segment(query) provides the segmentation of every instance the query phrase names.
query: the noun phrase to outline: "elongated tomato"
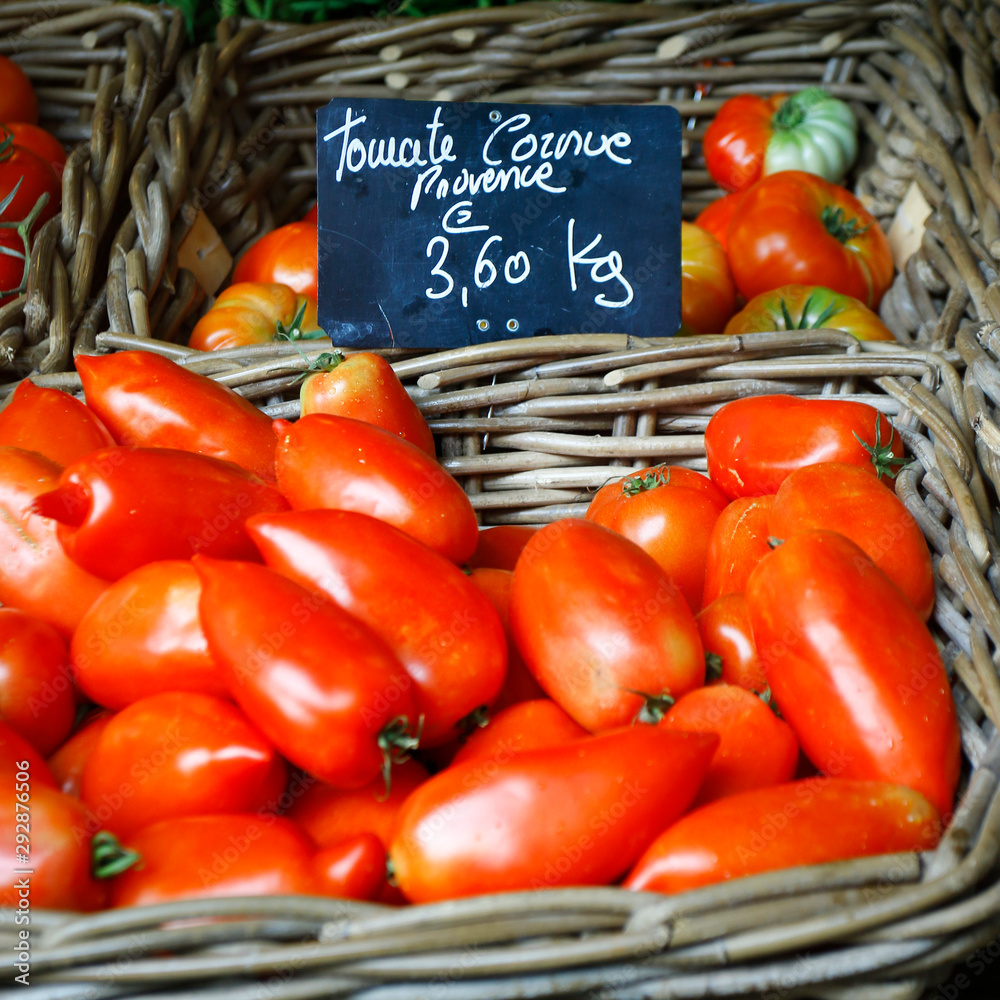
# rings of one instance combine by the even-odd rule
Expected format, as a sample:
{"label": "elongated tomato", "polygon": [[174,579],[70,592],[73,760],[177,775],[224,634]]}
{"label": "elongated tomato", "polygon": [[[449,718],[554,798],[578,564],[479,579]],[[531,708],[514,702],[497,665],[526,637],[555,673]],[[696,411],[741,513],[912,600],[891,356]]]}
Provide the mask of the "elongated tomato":
{"label": "elongated tomato", "polygon": [[825,773],[841,777],[903,784],[921,792],[943,814],[950,813],[960,770],[959,728],[949,683],[935,641],[905,596],[857,545],[841,535],[824,531],[807,531],[790,538],[762,560],[748,582],[747,602],[755,643],[774,698],[810,760]]}
{"label": "elongated tomato", "polygon": [[705,663],[696,623],[681,593],[655,561],[632,542],[588,520],[561,520],[542,528],[525,547],[514,571],[510,608],[512,632],[525,661],[545,691],[581,725],[593,732],[630,724],[648,703],[667,695],[675,699],[704,683]]}
{"label": "elongated tomato", "polygon": [[461,563],[471,555],[477,545],[478,527],[471,503],[456,481],[423,451],[392,433],[362,421],[326,414],[311,414],[291,424],[286,421],[275,421],[275,430],[279,437],[276,460],[279,487],[294,509],[320,508],[349,510],[370,515],[395,526],[453,562]]}
{"label": "elongated tomato", "polygon": [[784,394],[737,399],[725,405],[713,416],[704,434],[709,473],[713,481],[731,498],[773,494],[792,471],[815,463],[837,461],[859,466],[879,478],[893,478],[904,462],[902,441],[886,417],[867,404],[834,398],[806,400]]}
{"label": "elongated tomato", "polygon": [[744,591],[751,572],[762,557],[769,552],[769,513],[774,500],[772,494],[755,497],[741,497],[734,500],[725,508],[714,525],[708,547],[703,602],[705,608],[724,594]]}
{"label": "elongated tomato", "polygon": [[490,602],[459,568],[401,531],[368,515],[348,511],[312,510],[256,518],[249,529],[268,566],[309,589],[324,594],[367,625],[389,645],[412,679],[417,712],[423,716],[422,746],[434,746],[456,736],[455,725],[472,712],[496,699],[505,678],[507,654],[503,625]]}
{"label": "elongated tomato", "polygon": [[27,378],[19,384],[7,406],[0,413],[0,446],[10,446],[36,452],[61,465],[66,465],[91,452],[116,443],[100,419],[80,401],[68,393],[53,389],[36,386]]}
{"label": "elongated tomato", "polygon": [[926,621],[931,614],[935,593],[931,556],[925,539],[916,521],[896,495],[877,482],[864,470],[846,463],[828,462],[805,467],[790,474],[779,489],[768,517],[770,535],[784,539],[805,530],[815,529],[835,531],[854,541],[905,594],[921,618]]}
{"label": "elongated tomato", "polygon": [[97,414],[119,444],[185,450],[234,463],[266,480],[273,481],[275,443],[270,419],[245,398],[213,379],[203,376],[150,351],[123,351],[105,355],[78,355],[75,361],[83,385],[88,407]]}
{"label": "elongated tomato", "polygon": [[41,495],[57,487],[61,471],[60,466],[37,454],[10,447],[0,447],[0,603],[23,610],[51,624],[64,636],[69,636],[92,603],[106,588],[107,582],[88,572],[69,559],[59,542],[56,522],[31,512],[32,503]]}
{"label": "elongated tomato", "polygon": [[472,734],[453,759],[452,765],[475,759],[483,761],[486,767],[502,766],[515,755],[527,751],[557,746],[591,735],[553,701],[544,698],[515,704],[500,712],[485,726]]}
{"label": "elongated tomato", "polygon": [[663,828],[683,814],[694,798],[718,741],[714,735],[667,733],[651,726],[638,726],[550,748],[525,752],[488,774],[477,759],[449,768],[422,785],[404,805],[389,855],[401,890],[413,902],[426,902],[481,893],[567,885],[597,885],[609,883],[625,871]]}
{"label": "elongated tomato", "polygon": [[58,521],[58,538],[67,554],[81,567],[108,580],[115,580],[151,561],[189,558],[197,552],[225,558],[251,558],[256,554],[243,525],[251,514],[287,510],[289,506],[276,489],[245,470],[229,462],[174,449],[116,447],[92,453],[62,471],[57,488],[34,499],[32,510]]}
{"label": "elongated tomato", "polygon": [[210,650],[222,669],[233,696],[248,717],[290,761],[330,784],[346,788],[362,788],[399,757],[397,751],[416,745],[406,731],[419,725],[411,693],[412,681],[387,645],[359,620],[330,601],[261,565],[196,557],[194,562],[202,582],[200,613]]}
{"label": "elongated tomato", "polygon": [[116,709],[148,696],[167,691],[193,691],[228,699],[228,688],[209,650],[198,612],[201,583],[190,561],[166,560],[146,564],[113,583],[85,614],[74,634],[71,646],[72,667],[81,690],[96,703]]}
{"label": "elongated tomato", "polygon": [[716,801],[691,813],[667,829],[649,848],[625,881],[626,888],[671,894],[729,879],[780,869],[879,854],[933,849],[941,835],[938,811],[920,794],[908,788],[884,783],[819,777],[751,791]]}

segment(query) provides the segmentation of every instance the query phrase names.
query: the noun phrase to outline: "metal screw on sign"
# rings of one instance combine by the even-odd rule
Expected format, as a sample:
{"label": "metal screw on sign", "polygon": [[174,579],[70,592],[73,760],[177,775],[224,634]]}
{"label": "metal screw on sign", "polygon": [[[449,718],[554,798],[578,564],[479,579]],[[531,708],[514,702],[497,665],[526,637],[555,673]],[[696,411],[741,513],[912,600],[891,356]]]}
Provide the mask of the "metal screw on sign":
{"label": "metal screw on sign", "polygon": [[479,319],[476,323],[477,329],[482,332],[486,332],[488,330],[490,325],[488,319]]}
{"label": "metal screw on sign", "polygon": [[489,118],[491,122],[496,123],[500,122],[502,118],[501,112],[497,110],[494,110],[489,113]]}
{"label": "metal screw on sign", "polygon": [[509,332],[516,332],[519,328],[519,323],[516,319],[512,318],[507,321],[506,326]]}

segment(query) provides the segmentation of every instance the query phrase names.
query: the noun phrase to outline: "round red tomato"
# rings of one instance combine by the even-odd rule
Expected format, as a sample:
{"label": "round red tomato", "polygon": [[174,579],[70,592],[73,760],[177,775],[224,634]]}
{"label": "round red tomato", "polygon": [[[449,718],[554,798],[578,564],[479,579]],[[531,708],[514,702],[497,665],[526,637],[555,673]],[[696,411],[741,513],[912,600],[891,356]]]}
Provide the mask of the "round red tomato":
{"label": "round red tomato", "polygon": [[823,286],[855,298],[874,309],[893,280],[894,268],[891,250],[878,222],[850,192],[817,176],[800,171],[785,171],[764,177],[749,190],[734,213],[729,229],[729,255],[736,284],[741,294],[749,300],[762,293],[789,284]]}
{"label": "round red tomato", "polygon": [[342,509],[367,514],[394,526],[455,563],[464,562],[474,551],[478,538],[478,527],[471,503],[457,482],[422,450],[380,427],[346,417],[314,413],[295,422],[274,421],[279,438],[275,461],[279,487],[294,509]]}
{"label": "round red tomato", "polygon": [[67,153],[59,140],[49,132],[33,123],[9,121],[3,126],[13,135],[15,145],[29,149],[48,163],[52,168],[57,178],[61,181],[67,159]]}
{"label": "round red tomato", "polygon": [[213,812],[247,812],[263,807],[282,794],[286,776],[285,764],[273,748],[232,703],[192,692],[170,692],[141,699],[116,714],[106,725],[84,768],[81,797],[104,827],[122,835],[166,818]]}
{"label": "round red tomato", "polygon": [[720,186],[729,191],[741,192],[750,187],[760,178],[764,163],[764,152],[774,130],[772,118],[787,96],[781,93],[766,99],[752,94],[742,94],[727,100],[708,126],[703,142],[703,152],[709,173]]}
{"label": "round red tomato", "polygon": [[48,200],[37,217],[32,234],[46,221],[55,216],[58,211],[61,198],[61,184],[49,162],[30,149],[16,144],[12,133],[0,131],[0,202],[10,199],[2,213],[1,220],[19,222],[26,219],[42,195],[47,194]]}
{"label": "round red tomato", "polygon": [[170,691],[192,691],[229,699],[228,688],[209,650],[199,616],[200,580],[190,561],[169,560],[148,563],[116,581],[93,603],[80,622],[72,638],[71,651],[74,672],[81,690],[95,702],[115,710],[154,694]]}
{"label": "round red tomato", "polygon": [[705,665],[700,638],[691,612],[675,584],[649,555],[635,544],[609,530],[586,520],[561,520],[542,528],[525,547],[514,571],[510,612],[512,633],[528,667],[544,689],[576,722],[593,732],[630,724],[647,705],[668,696],[675,698],[704,683]]}
{"label": "round red tomato", "polygon": [[738,399],[724,405],[711,419],[704,435],[709,474],[714,482],[731,498],[774,494],[791,471],[820,462],[843,462],[857,466],[878,477],[894,478],[905,461],[902,440],[886,417],[867,404],[834,397],[808,400],[786,395],[770,395]]}
{"label": "round red tomato", "polygon": [[681,238],[681,304],[682,332],[700,335],[722,333],[727,322],[736,310],[736,290],[725,249],[711,233],[696,225],[682,221]]}
{"label": "round red tomato", "polygon": [[0,121],[38,123],[38,101],[29,78],[22,68],[15,62],[5,56],[0,56]]}
{"label": "round red tomato", "polygon": [[66,643],[50,624],[15,609],[0,607],[0,717],[47,757],[69,736],[75,718],[76,702]]}
{"label": "round red tomato", "polygon": [[300,295],[308,295],[315,301],[318,296],[318,253],[317,244],[318,230],[315,224],[303,221],[291,223],[274,230],[257,240],[243,255],[236,264],[232,278],[232,283],[247,282],[279,283],[289,286]]}

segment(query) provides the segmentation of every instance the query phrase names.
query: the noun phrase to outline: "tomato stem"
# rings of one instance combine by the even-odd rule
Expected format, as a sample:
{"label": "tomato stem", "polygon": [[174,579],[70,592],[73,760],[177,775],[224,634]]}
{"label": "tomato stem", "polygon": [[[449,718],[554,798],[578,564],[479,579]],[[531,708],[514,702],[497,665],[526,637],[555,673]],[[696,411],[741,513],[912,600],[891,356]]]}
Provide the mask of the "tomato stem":
{"label": "tomato stem", "polygon": [[114,835],[108,831],[98,831],[91,840],[91,872],[95,879],[107,879],[121,874],[141,861],[141,855],[136,851],[123,847]]}
{"label": "tomato stem", "polygon": [[717,680],[722,678],[723,668],[723,658],[718,654],[710,652],[705,652],[706,677],[706,681]]}
{"label": "tomato stem", "polygon": [[306,332],[302,331],[302,326],[308,302],[304,297],[288,328],[279,320],[276,325],[275,341],[290,341],[320,339],[325,338],[325,332],[319,328]]}
{"label": "tomato stem", "polygon": [[490,722],[489,706],[483,704],[478,707],[456,722],[455,726],[460,740],[464,742],[476,729],[485,728]]}
{"label": "tomato stem", "polygon": [[[883,475],[890,479],[895,479],[905,466],[911,463],[913,459],[893,455],[891,450],[896,430],[889,420],[891,432],[889,441],[883,446],[881,440],[881,415],[877,415],[875,423],[875,442],[872,446],[854,431],[854,437],[869,453],[878,478],[881,479]],[[897,465],[901,467],[893,470],[892,465]]]}
{"label": "tomato stem", "polygon": [[379,733],[377,744],[383,754],[383,765],[382,772],[386,795],[379,801],[386,801],[391,791],[391,769],[394,764],[400,764],[409,759],[411,752],[419,747],[424,721],[424,715],[419,716],[416,735],[409,733],[409,719],[405,716],[398,716],[389,721]]}
{"label": "tomato stem", "polygon": [[861,226],[855,218],[846,216],[843,208],[827,205],[822,209],[821,220],[828,233],[840,242],[844,244],[868,231],[872,224]]}
{"label": "tomato stem", "polygon": [[758,698],[769,708],[770,708],[777,718],[782,719],[783,717],[779,708],[773,698],[773,694],[769,686],[765,686],[764,691],[754,691]]}
{"label": "tomato stem", "polygon": [[622,485],[622,491],[628,496],[635,496],[642,492],[661,486],[670,484],[670,472],[665,463],[653,469],[644,476],[636,476],[624,479]]}
{"label": "tomato stem", "polygon": [[[30,233],[41,212],[49,202],[49,192],[43,192],[25,218],[19,221],[0,221],[0,229],[13,229],[22,240],[23,253],[4,246],[0,246],[0,256],[11,256],[23,261],[23,269],[21,281],[15,289],[0,289],[0,298],[19,295],[26,291],[29,259],[31,246]],[[23,174],[11,191],[0,203],[0,217],[10,205],[17,193],[24,179]],[[0,151],[4,147],[0,142]]]}
{"label": "tomato stem", "polygon": [[772,551],[784,543],[784,539],[778,538],[774,536],[768,536],[767,541],[768,546]]}
{"label": "tomato stem", "polygon": [[633,723],[641,723],[654,725],[660,722],[675,702],[674,698],[664,691],[659,695],[651,695],[636,691],[634,693],[644,697],[644,703],[633,719]]}
{"label": "tomato stem", "polygon": [[787,98],[772,115],[771,124],[775,131],[791,131],[797,128],[802,124],[811,108],[817,104],[830,99],[829,93],[820,87],[809,87]]}

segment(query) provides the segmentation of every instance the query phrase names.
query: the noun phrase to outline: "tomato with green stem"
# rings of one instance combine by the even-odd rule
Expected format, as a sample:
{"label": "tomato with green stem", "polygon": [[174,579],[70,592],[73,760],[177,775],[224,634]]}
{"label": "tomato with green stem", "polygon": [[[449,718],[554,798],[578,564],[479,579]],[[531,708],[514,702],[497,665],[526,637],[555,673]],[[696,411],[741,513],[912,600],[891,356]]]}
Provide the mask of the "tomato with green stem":
{"label": "tomato with green stem", "polygon": [[151,351],[122,351],[104,355],[78,355],[75,360],[89,408],[98,415],[118,443],[135,446],[180,449],[231,462],[273,483],[275,442],[270,419],[245,398],[215,380],[199,374]]}
{"label": "tomato with green stem", "polygon": [[756,652],[744,592],[726,593],[704,607],[696,618],[705,652],[709,683],[720,682],[754,692],[764,692],[767,687],[767,679]]}
{"label": "tomato with green stem", "polygon": [[585,515],[588,520],[596,520],[600,517],[609,517],[611,508],[627,504],[630,498],[659,486],[678,486],[703,492],[708,499],[724,508],[728,497],[705,475],[689,468],[663,463],[633,471],[622,477],[614,477],[600,488],[591,500]]}
{"label": "tomato with green stem", "polygon": [[324,413],[361,420],[397,435],[433,457],[435,453],[435,444],[430,427],[385,358],[368,352],[360,352],[348,355],[336,352],[321,354],[310,367],[312,373],[304,379],[300,392],[301,414]]}
{"label": "tomato with green stem", "polygon": [[66,643],[53,626],[44,621],[12,608],[0,608],[0,717],[47,757],[65,741],[73,726],[76,710],[76,699]]}
{"label": "tomato with green stem", "polygon": [[38,497],[57,486],[61,472],[60,466],[39,454],[10,447],[0,447],[0,602],[8,606],[18,608],[53,625],[64,636],[70,636],[87,609],[107,587],[107,582],[81,568],[68,557],[60,544],[55,522],[31,512],[31,506]]}
{"label": "tomato with green stem", "polygon": [[748,301],[761,294],[789,284],[823,286],[856,299],[875,309],[894,278],[894,266],[891,250],[879,223],[850,192],[809,173],[792,170],[766,176],[749,190],[734,213],[729,230],[730,259],[736,286]]}
{"label": "tomato with green stem", "polygon": [[81,690],[93,701],[116,710],[146,697],[167,691],[192,691],[224,698],[230,697],[221,672],[211,656],[199,616],[200,580],[189,560],[166,560],[147,563],[117,580],[90,606],[74,632],[71,647],[73,670]]}
{"label": "tomato with green stem", "polygon": [[389,523],[455,563],[462,563],[474,552],[479,531],[472,505],[458,483],[421,449],[382,428],[348,417],[311,413],[292,424],[280,419],[273,424],[278,438],[276,469],[280,489],[295,510],[323,508],[355,511]]}
{"label": "tomato with green stem", "polygon": [[770,551],[769,539],[770,535],[769,517],[774,495],[766,494],[762,496],[739,497],[727,505],[716,522],[709,540],[703,597],[703,605],[706,607],[725,594],[744,591],[750,574],[760,559]]}
{"label": "tomato with green stem", "polygon": [[218,295],[211,307],[197,322],[190,336],[188,346],[195,350],[210,351],[271,342],[275,340],[305,340],[325,338],[325,332],[318,327],[315,300],[297,293],[288,285],[263,282],[242,282],[228,286]]}
{"label": "tomato with green stem", "polygon": [[922,620],[929,620],[935,598],[935,588],[931,554],[919,525],[898,497],[857,466],[836,462],[825,462],[794,470],[784,481],[776,494],[769,516],[770,534],[777,539],[785,539],[806,530],[825,530],[838,532],[857,544],[905,595]]}
{"label": "tomato with green stem", "polygon": [[636,890],[672,894],[727,880],[780,869],[846,860],[863,856],[933,849],[941,836],[939,813],[921,794],[909,788],[881,782],[848,780],[822,776],[749,791],[719,800],[695,810],[665,830],[649,848],[626,879],[625,887]]}
{"label": "tomato with green stem", "polygon": [[496,769],[485,769],[477,758],[448,768],[415,790],[403,808],[389,854],[397,882],[410,902],[422,903],[483,893],[610,883],[627,870],[663,828],[681,816],[693,801],[719,740],[715,735],[665,732],[652,726],[637,726],[544,749],[524,751]]}
{"label": "tomato with green stem", "polygon": [[52,134],[36,124],[25,121],[8,121],[1,127],[12,133],[15,145],[32,151],[50,165],[57,179],[61,182],[67,158],[67,153],[61,142]]}
{"label": "tomato with green stem", "polygon": [[831,531],[804,531],[787,539],[763,559],[752,574],[747,589],[747,605],[757,651],[777,705],[795,733],[805,754],[821,771],[848,779],[890,781],[921,791],[941,814],[950,814],[961,765],[958,721],[950,687],[936,642],[906,597],[854,542]]}
{"label": "tomato with green stem", "polygon": [[252,282],[280,283],[289,286],[298,294],[308,296],[315,301],[318,295],[318,230],[315,224],[303,221],[290,223],[268,233],[251,245],[236,263],[232,278],[233,283]]}
{"label": "tomato with green stem", "polygon": [[767,395],[737,399],[722,406],[711,419],[704,434],[709,475],[730,498],[774,494],[792,471],[821,462],[842,462],[858,466],[878,478],[893,479],[910,459],[904,457],[903,440],[886,416],[867,404],[838,398],[804,399],[788,395]]}
{"label": "tomato with green stem", "polygon": [[105,726],[85,765],[80,796],[105,827],[120,836],[167,818],[211,812],[236,813],[256,811],[281,794],[286,782],[286,765],[274,748],[231,702],[192,692],[168,692],[141,699],[114,715]]}
{"label": "tomato with green stem", "polygon": [[556,520],[539,531],[525,547],[514,571],[510,611],[511,628],[522,657],[544,690],[584,728],[596,732],[630,724],[635,718],[659,711],[666,696],[675,699],[704,683],[706,662],[694,618],[680,591],[652,557],[635,544],[608,529],[587,520]]}
{"label": "tomato with green stem", "polygon": [[81,402],[67,392],[37,386],[27,378],[16,388],[8,404],[0,413],[0,446],[10,446],[36,452],[61,465],[66,465],[91,452],[116,443],[98,417]]}
{"label": "tomato with green stem", "polygon": [[863,341],[895,341],[893,334],[874,312],[857,299],[821,286],[789,284],[758,295],[745,305],[742,310],[730,319],[725,328],[726,335],[734,336],[757,332],[820,329],[839,329]]}
{"label": "tomato with green stem", "polygon": [[507,648],[503,625],[489,600],[458,567],[394,527],[364,514],[334,510],[310,510],[253,518],[247,528],[269,568],[330,599],[378,633],[401,662],[413,684],[412,692],[417,712],[423,717],[422,746],[440,745],[455,737],[462,720],[497,697],[506,676]]}
{"label": "tomato with green stem", "polygon": [[255,564],[195,556],[194,563],[202,582],[200,614],[211,652],[223,670],[233,698],[256,727],[293,763],[329,784],[345,788],[362,788],[382,772],[388,785],[390,768],[417,745],[419,724],[412,694],[413,682],[387,644],[359,620],[330,601],[267,568]]}

